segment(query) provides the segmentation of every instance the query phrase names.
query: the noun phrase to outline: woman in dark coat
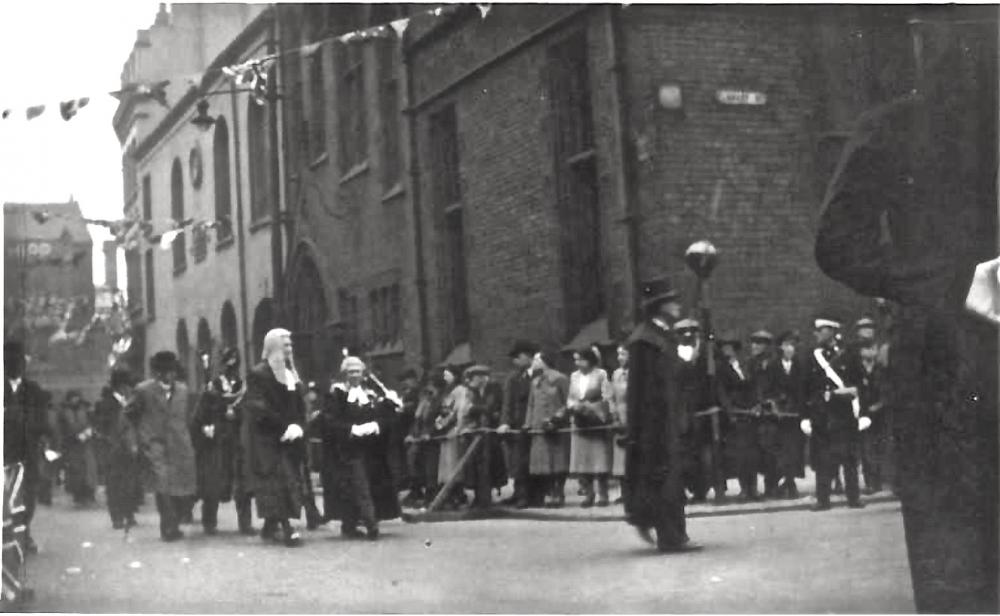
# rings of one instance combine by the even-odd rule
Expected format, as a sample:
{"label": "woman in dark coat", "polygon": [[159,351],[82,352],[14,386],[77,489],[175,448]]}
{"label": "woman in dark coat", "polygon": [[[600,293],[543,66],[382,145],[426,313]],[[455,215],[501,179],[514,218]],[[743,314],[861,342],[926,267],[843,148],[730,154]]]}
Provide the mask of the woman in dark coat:
{"label": "woman in dark coat", "polygon": [[65,401],[59,412],[59,431],[63,440],[64,464],[66,471],[66,489],[72,496],[75,504],[79,506],[87,505],[95,502],[95,491],[98,481],[97,460],[93,445],[94,430],[91,424],[89,407],[77,390],[72,390],[66,393]]}
{"label": "woman in dark coat", "polygon": [[120,529],[136,525],[134,516],[138,509],[142,492],[140,475],[138,471],[138,439],[133,421],[128,412],[133,393],[134,381],[130,372],[123,368],[114,368],[111,373],[109,385],[103,388],[100,399],[95,406],[94,425],[102,439],[107,461],[106,482],[106,496],[108,509],[114,529]]}
{"label": "woman in dark coat", "polygon": [[246,481],[256,500],[258,516],[266,520],[260,536],[265,540],[275,540],[280,526],[286,546],[293,547],[301,545],[301,537],[289,520],[300,518],[302,494],[300,467],[304,456],[303,425],[305,420],[304,389],[292,363],[292,345],[290,331],[275,328],[265,336],[263,346],[263,362],[254,367],[247,377],[247,391],[243,403],[244,420],[246,424],[244,435],[247,441],[246,462]]}
{"label": "woman in dark coat", "polygon": [[364,378],[365,364],[357,357],[346,357],[340,367],[345,381],[335,383],[327,397],[323,408],[325,436],[324,464],[333,480],[330,493],[324,495],[326,518],[341,520],[341,533],[348,538],[361,537],[358,524],[364,524],[369,540],[377,540],[379,533],[378,521],[401,517],[401,511],[392,469],[399,465],[391,458],[398,449],[389,442],[402,401],[393,392],[385,390]]}

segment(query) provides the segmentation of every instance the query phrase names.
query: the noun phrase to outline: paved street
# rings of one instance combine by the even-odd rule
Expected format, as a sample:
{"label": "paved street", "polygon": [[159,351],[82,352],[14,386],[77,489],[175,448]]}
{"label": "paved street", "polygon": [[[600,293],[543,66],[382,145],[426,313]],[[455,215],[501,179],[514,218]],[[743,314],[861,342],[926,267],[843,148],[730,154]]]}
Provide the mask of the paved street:
{"label": "paved street", "polygon": [[[34,530],[42,550],[30,563],[29,578],[38,595],[31,608],[38,611],[193,612],[619,612],[912,612],[913,606],[898,503],[879,503],[859,512],[841,507],[824,514],[796,511],[693,518],[688,530],[706,548],[702,553],[662,556],[644,546],[623,522],[496,520],[409,524],[396,522],[385,525],[384,540],[374,543],[341,540],[334,525],[306,535],[306,545],[294,551],[228,532],[205,538],[198,526],[187,527],[188,539],[172,545],[158,541],[155,514],[148,503],[127,541],[121,531],[113,531],[102,509],[75,510],[61,496],[52,508],[39,508]],[[223,530],[236,527],[231,504],[220,521]]]}

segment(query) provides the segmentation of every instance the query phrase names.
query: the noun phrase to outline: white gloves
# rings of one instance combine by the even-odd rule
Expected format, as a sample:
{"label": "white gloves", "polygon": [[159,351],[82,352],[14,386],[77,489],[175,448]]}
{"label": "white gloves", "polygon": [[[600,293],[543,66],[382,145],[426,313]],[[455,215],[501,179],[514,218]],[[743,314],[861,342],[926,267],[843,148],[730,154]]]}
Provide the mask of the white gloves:
{"label": "white gloves", "polygon": [[214,438],[215,429],[215,425],[205,425],[202,429],[204,436],[210,439]]}
{"label": "white gloves", "polygon": [[371,435],[376,435],[380,433],[378,423],[373,421],[362,424],[356,424],[351,427],[351,435],[357,437],[363,437]]}
{"label": "white gloves", "polygon": [[44,452],[44,455],[47,461],[51,463],[57,460],[62,457],[60,453],[50,449],[46,449]]}
{"label": "white gloves", "polygon": [[965,303],[966,309],[996,324],[1000,324],[1000,258],[977,265]]}
{"label": "white gloves", "polygon": [[392,390],[388,390],[386,394],[386,398],[391,402],[396,405],[398,412],[402,412],[404,404],[402,400],[396,391]]}
{"label": "white gloves", "polygon": [[872,421],[870,417],[865,416],[858,418],[859,431],[863,431],[871,427]]}
{"label": "white gloves", "polygon": [[803,433],[808,436],[812,434],[812,425],[810,419],[803,419],[800,423],[800,428]]}
{"label": "white gloves", "polygon": [[292,441],[303,437],[304,433],[302,428],[297,424],[290,424],[283,435],[280,440],[282,442]]}

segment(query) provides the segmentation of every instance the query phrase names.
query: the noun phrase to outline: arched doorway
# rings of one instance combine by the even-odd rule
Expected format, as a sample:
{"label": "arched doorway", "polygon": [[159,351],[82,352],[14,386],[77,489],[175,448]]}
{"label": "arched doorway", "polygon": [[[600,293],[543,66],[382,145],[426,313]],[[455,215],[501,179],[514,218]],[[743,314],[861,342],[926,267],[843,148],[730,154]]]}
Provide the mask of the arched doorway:
{"label": "arched doorway", "polygon": [[262,350],[262,345],[264,337],[269,330],[275,327],[273,301],[271,298],[263,298],[255,309],[252,324],[252,348],[255,355],[254,359],[255,361],[261,356]]}
{"label": "arched doorway", "polygon": [[225,301],[222,307],[220,322],[221,344],[223,348],[238,348],[238,334],[236,314],[235,310],[231,302]]}
{"label": "arched doorway", "polygon": [[180,373],[178,376],[180,380],[187,382],[191,373],[191,351],[188,331],[184,318],[178,321],[176,332],[176,350],[178,358],[179,368]]}
{"label": "arched doorway", "polygon": [[328,309],[321,277],[314,261],[309,255],[303,253],[297,261],[289,293],[291,326],[298,368],[306,380],[323,380],[331,375],[333,369],[330,364],[332,360],[325,356],[328,347],[325,327],[328,316]]}
{"label": "arched doorway", "polygon": [[206,319],[200,318],[198,324],[196,338],[196,349],[197,357],[195,373],[195,385],[198,391],[202,391],[212,375],[212,367],[214,362],[213,347],[209,325]]}

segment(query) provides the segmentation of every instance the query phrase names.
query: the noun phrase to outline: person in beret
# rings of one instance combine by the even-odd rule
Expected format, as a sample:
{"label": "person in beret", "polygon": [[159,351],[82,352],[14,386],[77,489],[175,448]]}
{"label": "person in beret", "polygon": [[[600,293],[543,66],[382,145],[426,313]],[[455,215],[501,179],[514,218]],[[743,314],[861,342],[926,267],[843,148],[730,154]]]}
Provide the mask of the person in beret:
{"label": "person in beret", "polygon": [[132,414],[136,423],[140,453],[146,463],[152,490],[156,496],[157,509],[160,517],[160,536],[163,541],[171,542],[182,538],[183,534],[179,527],[181,513],[197,490],[195,460],[190,431],[193,417],[193,401],[186,386],[177,380],[177,359],[174,353],[161,350],[150,359],[151,378],[140,383],[135,389]]}
{"label": "person in beret", "polygon": [[95,428],[107,450],[107,473],[105,478],[107,506],[113,528],[120,529],[136,525],[135,514],[140,506],[141,478],[138,472],[138,443],[131,406],[135,381],[130,371],[122,366],[111,370],[109,382],[102,390],[98,401],[95,405],[94,422]]}
{"label": "person in beret", "polygon": [[684,454],[682,437],[687,421],[683,407],[677,395],[678,366],[680,362],[673,326],[681,318],[681,307],[679,295],[666,279],[658,279],[642,284],[644,319],[631,334],[627,344],[630,365],[627,393],[626,475],[624,501],[627,520],[645,541],[651,542],[654,529],[656,547],[664,553],[696,548],[691,543],[686,531],[683,465]]}
{"label": "person in beret", "polygon": [[778,447],[776,459],[776,473],[781,480],[775,496],[791,499],[798,498],[799,494],[795,479],[804,477],[804,459],[805,439],[799,427],[800,415],[804,412],[806,365],[799,353],[800,337],[796,331],[786,331],[777,338],[779,355],[771,365],[774,401],[781,413],[794,417],[778,417]]}
{"label": "person in beret", "polygon": [[544,486],[540,487],[529,473],[531,435],[520,431],[512,433],[510,428],[518,428],[524,424],[531,388],[531,366],[534,356],[539,350],[537,345],[526,340],[517,340],[508,354],[512,368],[505,379],[503,387],[503,403],[501,412],[499,432],[501,433],[506,456],[506,467],[510,476],[514,483],[514,493],[506,503],[520,509],[541,506],[544,500]]}
{"label": "person in beret", "polygon": [[37,382],[27,377],[26,370],[27,365],[24,346],[19,342],[12,341],[4,344],[4,438],[3,443],[4,465],[22,464],[24,468],[21,494],[23,499],[24,511],[19,521],[23,522],[25,529],[24,545],[27,552],[34,553],[37,549],[31,534],[31,524],[35,509],[40,462],[39,452],[47,440],[50,446],[58,447],[54,442],[54,432],[48,419],[47,408],[48,395]]}

